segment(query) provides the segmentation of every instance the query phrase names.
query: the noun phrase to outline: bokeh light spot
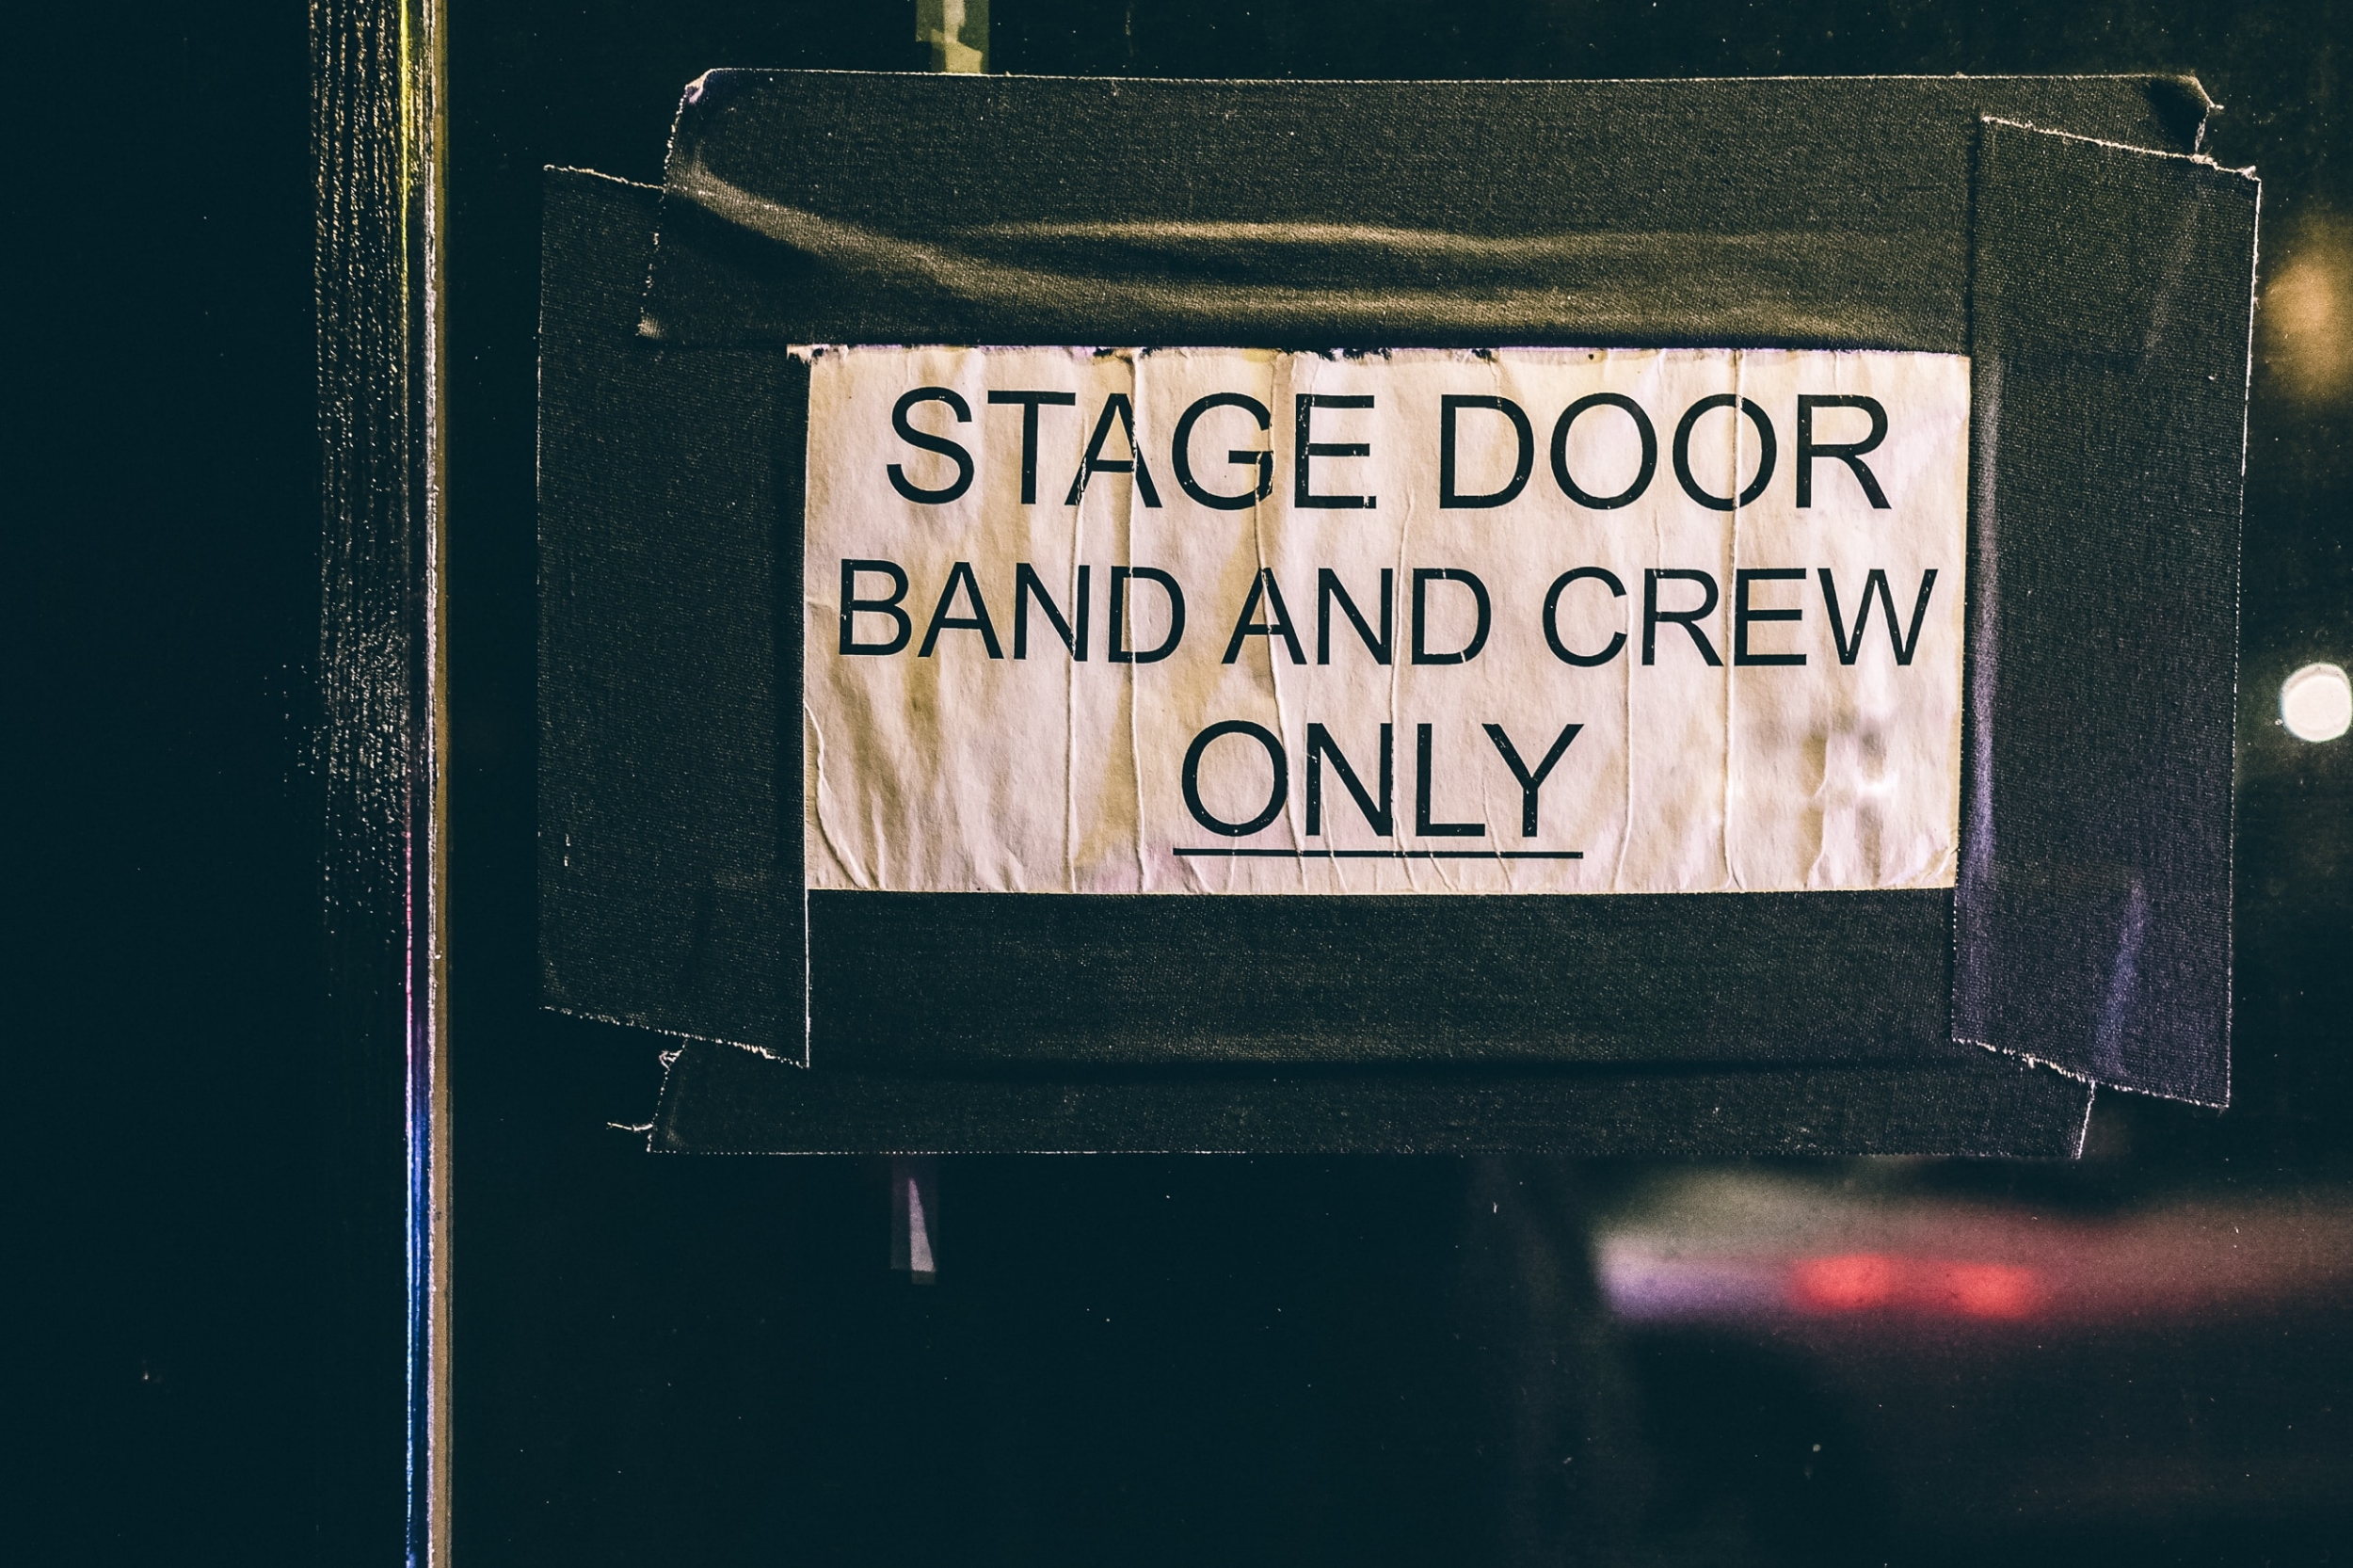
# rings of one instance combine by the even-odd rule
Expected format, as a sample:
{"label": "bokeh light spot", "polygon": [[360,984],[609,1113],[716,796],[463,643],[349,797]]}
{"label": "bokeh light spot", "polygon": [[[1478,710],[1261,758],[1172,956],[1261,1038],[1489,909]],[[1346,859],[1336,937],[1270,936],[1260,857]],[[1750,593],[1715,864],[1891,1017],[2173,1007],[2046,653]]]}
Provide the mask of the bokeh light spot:
{"label": "bokeh light spot", "polygon": [[2313,663],[2296,670],[2282,684],[2280,700],[2281,723],[2291,733],[2307,742],[2318,743],[2337,740],[2353,728],[2353,681],[2343,667],[2329,663]]}
{"label": "bokeh light spot", "polygon": [[2353,392],[2353,223],[2333,216],[2316,215],[2300,225],[2288,247],[2284,260],[2263,291],[2258,319],[2265,340],[2265,362],[2274,385],[2299,403],[2327,406]]}

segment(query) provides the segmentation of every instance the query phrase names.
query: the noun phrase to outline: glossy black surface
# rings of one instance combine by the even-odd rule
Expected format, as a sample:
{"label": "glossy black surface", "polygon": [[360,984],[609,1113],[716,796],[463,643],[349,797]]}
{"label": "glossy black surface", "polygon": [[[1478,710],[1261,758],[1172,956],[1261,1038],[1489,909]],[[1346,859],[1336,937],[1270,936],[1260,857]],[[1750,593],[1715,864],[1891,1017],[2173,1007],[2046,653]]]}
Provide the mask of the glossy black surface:
{"label": "glossy black surface", "polygon": [[[1000,68],[1172,74],[1598,75],[2192,70],[2227,106],[2211,151],[2264,174],[2266,314],[2252,393],[2241,685],[2234,1110],[2103,1097],[2082,1166],[1585,1167],[1506,1206],[1513,1175],[1385,1161],[946,1161],[936,1286],[891,1274],[882,1172],[837,1161],[648,1159],[640,1136],[660,1074],[644,1040],[532,1011],[532,338],[538,166],[563,161],[651,181],[680,84],[714,63],[898,68],[918,58],[903,7],[457,4],[451,41],[457,1326],[457,1552],[481,1562],[1461,1560],[1447,1524],[1499,1528],[1469,1452],[1513,1428],[1514,1378],[1462,1369],[1452,1335],[1587,1368],[1546,1384],[1640,1506],[1591,1513],[1682,1562],[2318,1562],[2339,1550],[2346,1517],[2348,1112],[2353,1112],[2353,743],[2299,744],[2273,723],[2280,680],[2310,659],[2353,660],[2353,406],[2343,371],[2352,260],[2344,7],[1179,6],[994,5]],[[15,1282],[36,1322],[10,1360],[27,1400],[13,1538],[34,1560],[348,1561],[320,1545],[318,1468],[391,1441],[334,1379],[391,1343],[337,1329],[355,1256],[396,1270],[396,1235],[341,1251],[340,1185],[371,1152],[315,1135],[359,1069],[318,1051],[317,797],[310,729],[318,611],[304,48],[298,11],[200,16],[147,8],[29,24],[62,128],[28,140],[20,243],[54,264],[12,402],[20,611],[8,623],[20,729],[7,769],[18,840],[10,1053],[27,1071]],[[1745,1246],[1776,1305],[1647,1315],[1625,1293],[1579,1297],[1578,1234],[1602,1238],[1601,1288],[1622,1292],[1653,1244]],[[1512,1238],[1459,1256],[1486,1192]],[[1415,1486],[1469,1473],[1462,1490],[1420,1510]],[[2182,1306],[2168,1288],[2238,1279]],[[2061,1262],[2029,1249],[2059,1225]]]}
{"label": "glossy black surface", "polygon": [[[479,976],[460,1009],[500,1042],[461,1057],[459,1092],[506,1110],[497,1129],[461,1124],[461,1154],[500,1202],[459,1242],[500,1280],[461,1299],[459,1528],[522,1560],[679,1556],[704,1560],[1482,1560],[1628,1553],[1691,1561],[2297,1560],[2324,1548],[2345,1518],[2345,1266],[2332,1227],[2345,1202],[2345,978],[2331,956],[2348,920],[2346,748],[2290,743],[2270,720],[2285,669],[2352,647],[2344,400],[2290,394],[2272,357],[2257,367],[2246,549],[2236,1111],[2225,1115],[2108,1096],[2082,1167],[1736,1165],[1723,1180],[1795,1183],[1785,1210],[1850,1241],[1858,1189],[1890,1230],[1856,1269],[2023,1268],[2025,1316],[1978,1320],[1930,1286],[1854,1305],[1647,1314],[1617,1296],[1643,1276],[1609,1250],[1649,1223],[1689,1250],[1702,1222],[1658,1192],[1690,1167],[1476,1170],[1452,1161],[944,1160],[938,1285],[918,1288],[882,1272],[887,1201],[880,1169],[796,1160],[642,1160],[630,1147],[653,1076],[640,1038],[516,1014],[528,928],[504,912],[526,885],[527,472],[480,432],[494,417],[519,451],[529,349],[512,331],[531,285],[521,243],[531,166],[563,161],[651,182],[669,86],[713,63],[896,68],[901,40],[762,17],[621,70],[612,50],[665,37],[621,23],[598,37],[515,14],[455,60],[460,120],[457,221],[501,225],[457,321],[484,356],[459,480],[505,520],[468,535],[484,587],[457,646],[472,648],[476,893],[458,904]],[[2156,8],[2097,21],[2007,11],[1764,12],[1746,8],[1029,7],[1000,1],[993,16],[1000,69],[1155,74],[1597,75],[2192,70],[2226,105],[2210,151],[2265,174],[2267,264],[2353,265],[2303,225],[2348,203],[2332,32],[2298,8],[2215,21]],[[2233,1256],[2198,1201],[2290,1215],[2282,1246],[2313,1263],[2219,1306],[2163,1307],[2165,1281],[2216,1277]],[[2086,1258],[2133,1239],[2154,1260],[2100,1273],[2113,1316],[2068,1307],[2090,1278],[1972,1230],[1986,1215],[2069,1230]],[[1849,1256],[1839,1240],[1758,1230],[1741,1242],[1788,1292]],[[1625,1507],[1564,1503],[1532,1476],[1572,1431]],[[1510,1384],[1455,1358],[1465,1341],[1552,1369],[1532,1428]],[[1474,1192],[1550,1181],[1504,1241],[1481,1232]],[[1578,1306],[1582,1249],[1549,1235],[1599,1238],[1601,1306]]]}

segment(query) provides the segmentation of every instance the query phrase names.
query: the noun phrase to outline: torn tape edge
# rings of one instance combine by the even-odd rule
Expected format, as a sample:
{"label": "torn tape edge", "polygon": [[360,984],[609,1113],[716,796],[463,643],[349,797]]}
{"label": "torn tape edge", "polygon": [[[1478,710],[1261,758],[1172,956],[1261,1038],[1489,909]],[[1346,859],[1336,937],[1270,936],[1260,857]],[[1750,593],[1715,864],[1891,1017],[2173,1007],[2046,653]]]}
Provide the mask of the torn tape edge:
{"label": "torn tape edge", "polygon": [[555,164],[548,164],[541,167],[541,174],[562,174],[584,176],[629,189],[658,193],[664,188],[660,185],[648,184],[584,167]]}
{"label": "torn tape edge", "polygon": [[[542,176],[560,174],[584,177],[631,191],[648,193],[658,198],[664,198],[666,185],[646,184],[584,167],[551,163],[541,166]],[[652,319],[645,308],[651,298],[654,262],[658,255],[664,228],[657,217],[651,237],[652,252],[648,259],[647,277],[639,292],[639,316],[636,337],[660,341],[664,335],[652,328]],[[682,102],[673,122],[671,136],[675,142],[678,120],[693,100],[691,96]]]}
{"label": "torn tape edge", "polygon": [[1973,1046],[2015,1060],[2032,1067],[2047,1069],[2094,1089],[2129,1093],[2218,1112],[2229,1110],[2229,1099],[2218,1101],[2197,1098],[2190,1096],[2155,1090],[2104,1079],[2027,1051],[1954,1032],[1951,1038],[1954,1044]]}
{"label": "torn tape edge", "polygon": [[2224,166],[2203,152],[2181,153],[2103,138],[1994,115],[1979,115],[1979,126],[2027,132],[2137,155],[2192,165],[2260,186],[2260,178],[2251,165],[2242,168]]}
{"label": "torn tape edge", "polygon": [[[681,1047],[658,1052],[662,1072],[653,1115],[645,1125],[607,1122],[606,1126],[619,1131],[645,1133],[648,1154],[717,1153],[726,1154],[757,1154],[760,1150],[690,1150],[663,1146],[659,1141],[674,1073],[685,1048]],[[640,1029],[680,1040],[738,1049],[785,1066],[806,1071],[812,1065],[807,1054],[805,1008],[805,1055],[797,1060],[745,1042],[656,1028],[551,1005],[546,1010],[568,1016]],[[918,1150],[887,1150],[894,1154],[932,1152]],[[842,1150],[838,1152],[878,1152],[872,1151]]]}
{"label": "torn tape edge", "polygon": [[[631,1017],[552,1002],[541,1002],[539,1010],[578,1020],[636,1030],[668,1038],[743,1049],[781,1064],[806,1070],[811,1065],[805,1047],[803,1055],[797,1058],[751,1042],[711,1034],[703,1034],[650,1023],[640,1017]],[[675,1050],[663,1053],[666,1062],[676,1056]],[[804,1003],[805,1032],[807,1007]]]}
{"label": "torn tape edge", "polygon": [[683,87],[664,148],[663,183],[648,187],[632,182],[619,182],[632,188],[651,190],[658,194],[648,252],[646,276],[640,290],[636,337],[663,343],[670,337],[652,312],[655,275],[659,267],[662,243],[668,227],[669,176],[679,149],[680,133],[689,114],[699,105],[711,77],[723,73],[722,70],[707,70]]}

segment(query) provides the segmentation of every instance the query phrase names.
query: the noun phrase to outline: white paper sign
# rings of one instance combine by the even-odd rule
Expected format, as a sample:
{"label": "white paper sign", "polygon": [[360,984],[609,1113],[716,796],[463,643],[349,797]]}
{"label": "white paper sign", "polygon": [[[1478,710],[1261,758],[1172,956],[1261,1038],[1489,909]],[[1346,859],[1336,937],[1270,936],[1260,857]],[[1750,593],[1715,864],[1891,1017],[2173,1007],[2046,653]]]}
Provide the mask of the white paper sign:
{"label": "white paper sign", "polygon": [[1942,354],[1770,350],[1419,350],[1353,356],[1252,351],[827,347],[800,351],[810,362],[805,562],[806,872],[812,888],[1189,893],[1766,891],[1951,886],[1955,875],[1960,773],[1969,361]]}

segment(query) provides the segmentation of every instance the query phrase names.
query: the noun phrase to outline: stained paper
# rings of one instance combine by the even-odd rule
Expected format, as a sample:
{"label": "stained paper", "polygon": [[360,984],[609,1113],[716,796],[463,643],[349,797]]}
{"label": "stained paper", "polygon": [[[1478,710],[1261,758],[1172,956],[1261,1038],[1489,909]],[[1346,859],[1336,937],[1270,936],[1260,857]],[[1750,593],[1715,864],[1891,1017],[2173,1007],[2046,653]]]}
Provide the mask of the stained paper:
{"label": "stained paper", "polygon": [[803,659],[807,880],[812,888],[1124,893],[1579,893],[1942,888],[1956,877],[1970,363],[1963,356],[1868,351],[1548,349],[1319,355],[1243,349],[824,347],[796,350],[809,360]]}

